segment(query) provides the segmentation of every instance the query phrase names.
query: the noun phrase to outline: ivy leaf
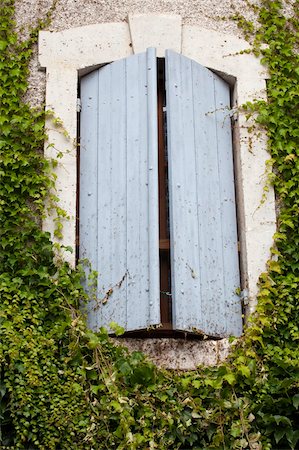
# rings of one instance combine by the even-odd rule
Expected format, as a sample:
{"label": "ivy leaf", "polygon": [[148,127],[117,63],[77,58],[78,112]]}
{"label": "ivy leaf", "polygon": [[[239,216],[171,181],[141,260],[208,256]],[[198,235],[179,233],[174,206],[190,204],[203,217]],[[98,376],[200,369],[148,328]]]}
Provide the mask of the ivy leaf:
{"label": "ivy leaf", "polygon": [[[182,378],[181,381],[181,383],[184,389],[186,389],[188,385],[189,385],[191,381],[191,377],[185,377],[187,378]],[[195,382],[192,382],[192,386],[193,384]]]}
{"label": "ivy leaf", "polygon": [[293,449],[295,448],[297,443],[299,439],[299,430],[294,430],[290,429],[288,430],[287,430],[286,434],[288,442],[289,442]]}
{"label": "ivy leaf", "polygon": [[6,386],[4,384],[0,384],[0,398],[4,397],[5,394],[7,390]]}
{"label": "ivy leaf", "polygon": [[123,375],[127,375],[131,373],[132,371],[132,369],[130,365],[127,361],[123,361],[118,367],[120,371]]}
{"label": "ivy leaf", "polygon": [[269,270],[274,272],[281,273],[281,267],[278,261],[273,260],[268,262],[268,266]]}
{"label": "ivy leaf", "polygon": [[205,379],[205,384],[212,387],[217,390],[221,389],[223,383],[222,379],[214,379],[216,380],[210,379]]}
{"label": "ivy leaf", "polygon": [[115,411],[117,412],[121,412],[123,409],[119,402],[118,402],[114,400],[113,399],[110,403],[111,407],[114,408]]}
{"label": "ivy leaf", "polygon": [[225,374],[223,378],[231,385],[235,384],[236,380],[235,375],[232,373],[229,373]]}
{"label": "ivy leaf", "polygon": [[238,369],[242,374],[243,375],[247,378],[249,378],[251,373],[249,367],[245,366],[246,365],[242,365],[238,367]]}
{"label": "ivy leaf", "polygon": [[285,429],[279,429],[275,431],[274,436],[276,443],[278,444],[283,437],[285,435],[286,431]]}
{"label": "ivy leaf", "polygon": [[0,51],[2,51],[6,49],[7,45],[8,45],[6,41],[0,40]]}
{"label": "ivy leaf", "polygon": [[199,389],[202,385],[202,381],[200,380],[194,380],[192,381],[192,385],[195,389]]}
{"label": "ivy leaf", "polygon": [[289,418],[285,416],[278,415],[274,415],[273,417],[277,425],[281,424],[280,423],[291,426],[291,422]]}
{"label": "ivy leaf", "polygon": [[298,409],[299,405],[299,394],[295,394],[292,399],[293,404],[296,409]]}
{"label": "ivy leaf", "polygon": [[110,327],[114,332],[116,336],[120,336],[120,335],[124,334],[125,331],[123,327],[119,325],[115,322],[110,322],[109,325]]}
{"label": "ivy leaf", "polygon": [[241,435],[242,433],[242,429],[241,425],[240,425],[237,423],[233,423],[232,427],[231,428],[230,434],[234,437],[237,437]]}

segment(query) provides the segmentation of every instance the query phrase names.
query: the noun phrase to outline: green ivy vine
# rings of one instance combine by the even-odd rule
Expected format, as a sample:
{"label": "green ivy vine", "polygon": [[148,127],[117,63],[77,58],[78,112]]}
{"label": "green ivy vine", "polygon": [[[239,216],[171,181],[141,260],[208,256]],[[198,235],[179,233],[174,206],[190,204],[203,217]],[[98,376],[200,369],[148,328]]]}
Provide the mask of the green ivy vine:
{"label": "green ivy vine", "polygon": [[[255,50],[262,53],[263,61],[269,69],[268,102],[258,102],[247,106],[249,113],[257,115],[257,123],[266,128],[269,136],[269,151],[273,170],[271,181],[275,187],[280,214],[273,257],[268,266],[268,272],[261,275],[258,308],[249,328],[235,346],[227,362],[218,367],[206,368],[183,374],[159,370],[139,353],[128,354],[127,350],[113,345],[104,330],[96,334],[87,329],[78,304],[85,296],[81,286],[81,270],[74,271],[66,263],[55,263],[53,247],[49,234],[41,231],[40,220],[44,213],[44,203],[48,192],[54,185],[50,162],[43,158],[42,151],[45,135],[43,110],[31,108],[23,99],[27,88],[28,66],[39,28],[46,25],[50,15],[33,30],[26,41],[19,41],[14,24],[14,0],[2,0],[0,7],[0,206],[0,297],[0,449],[62,450],[67,449],[252,449],[292,449],[299,448],[299,203],[299,38],[298,0],[290,2],[260,0],[259,6],[247,4],[257,16],[257,27],[236,13],[234,18],[252,40]],[[289,18],[282,12],[286,3],[291,11]]]}

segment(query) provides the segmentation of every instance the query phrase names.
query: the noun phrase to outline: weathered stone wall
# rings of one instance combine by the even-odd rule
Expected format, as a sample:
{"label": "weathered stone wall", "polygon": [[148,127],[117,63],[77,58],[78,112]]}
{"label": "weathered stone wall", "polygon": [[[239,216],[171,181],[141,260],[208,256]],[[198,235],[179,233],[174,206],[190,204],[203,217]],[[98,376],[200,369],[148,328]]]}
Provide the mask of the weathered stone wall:
{"label": "weathered stone wall", "polygon": [[[200,25],[206,28],[243,37],[235,22],[229,18],[237,11],[245,13],[249,20],[254,20],[254,16],[248,9],[244,10],[247,1],[241,0],[223,0],[219,1],[213,0],[130,0],[58,0],[51,24],[48,29],[52,31],[59,31],[74,27],[98,23],[126,21],[128,14],[135,13],[155,13],[180,14],[183,24]],[[32,25],[49,10],[54,0],[16,0],[16,21],[20,29]],[[40,72],[37,57],[31,62],[30,90],[27,97],[34,106],[43,103],[45,88],[45,74]]]}
{"label": "weathered stone wall", "polygon": [[[230,16],[238,10],[250,18],[254,19],[253,15],[246,9],[246,1],[242,0],[223,0],[219,1],[215,0],[58,0],[54,16],[49,30],[57,31],[78,26],[97,23],[125,21],[129,13],[140,13],[144,14],[153,13],[168,13],[181,15],[184,24],[201,25],[206,28],[217,30],[232,34],[239,34],[236,25],[230,20]],[[46,11],[52,5],[52,0],[16,0],[16,17],[18,24],[23,25],[28,23],[32,23]]]}

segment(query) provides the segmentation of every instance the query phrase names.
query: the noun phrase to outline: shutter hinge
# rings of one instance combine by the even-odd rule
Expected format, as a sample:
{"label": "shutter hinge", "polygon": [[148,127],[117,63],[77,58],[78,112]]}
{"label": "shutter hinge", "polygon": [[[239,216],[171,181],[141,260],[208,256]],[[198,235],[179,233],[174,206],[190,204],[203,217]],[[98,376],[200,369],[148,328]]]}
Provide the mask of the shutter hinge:
{"label": "shutter hinge", "polygon": [[247,306],[249,303],[249,293],[248,288],[247,290],[246,288],[242,290],[240,294],[241,301],[242,301],[244,306]]}
{"label": "shutter hinge", "polygon": [[78,98],[77,97],[76,106],[77,113],[80,113],[82,108],[82,105],[81,100],[82,99]]}
{"label": "shutter hinge", "polygon": [[236,106],[235,108],[231,108],[229,112],[229,116],[230,116],[232,122],[234,123],[238,121],[238,109]]}

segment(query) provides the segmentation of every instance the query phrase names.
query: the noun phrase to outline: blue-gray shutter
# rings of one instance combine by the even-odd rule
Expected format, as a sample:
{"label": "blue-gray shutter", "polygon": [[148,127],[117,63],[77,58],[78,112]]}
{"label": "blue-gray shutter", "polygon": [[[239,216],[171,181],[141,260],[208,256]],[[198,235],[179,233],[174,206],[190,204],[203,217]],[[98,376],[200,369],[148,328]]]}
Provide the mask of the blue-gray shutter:
{"label": "blue-gray shutter", "polygon": [[98,271],[98,282],[97,301],[91,301],[89,307],[89,324],[94,329],[104,326],[109,327],[109,323],[113,321],[124,327],[127,331],[147,328],[160,323],[159,251],[158,198],[157,104],[156,58],[154,49],[148,49],[146,53],[135,55],[105,66],[82,78],[81,85],[81,100],[82,104],[81,119],[80,174],[80,257],[89,259],[94,270]]}
{"label": "blue-gray shutter", "polygon": [[167,129],[169,173],[171,261],[174,325],[174,329],[187,330],[196,330],[210,336],[240,335],[242,331],[242,320],[240,299],[235,290],[240,286],[237,240],[237,231],[230,113],[230,95],[229,86],[216,75],[199,64],[181,55],[168,50],[166,58]]}

